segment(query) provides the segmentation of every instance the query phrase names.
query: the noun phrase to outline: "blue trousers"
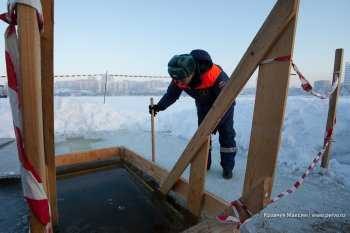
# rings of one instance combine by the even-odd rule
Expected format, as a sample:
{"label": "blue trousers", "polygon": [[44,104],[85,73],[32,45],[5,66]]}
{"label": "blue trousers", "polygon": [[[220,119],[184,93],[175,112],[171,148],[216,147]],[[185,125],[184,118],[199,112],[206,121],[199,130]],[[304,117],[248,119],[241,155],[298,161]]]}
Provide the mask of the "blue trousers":
{"label": "blue trousers", "polygon": [[[221,165],[223,169],[227,170],[231,170],[234,168],[235,162],[236,150],[237,152],[235,138],[236,134],[233,126],[234,104],[233,104],[221,120],[217,127],[217,130],[219,134],[220,151],[221,161]],[[208,112],[210,107],[203,106],[197,105],[198,126],[199,126]],[[211,146],[210,147],[208,158],[208,167],[210,167],[211,161]]]}

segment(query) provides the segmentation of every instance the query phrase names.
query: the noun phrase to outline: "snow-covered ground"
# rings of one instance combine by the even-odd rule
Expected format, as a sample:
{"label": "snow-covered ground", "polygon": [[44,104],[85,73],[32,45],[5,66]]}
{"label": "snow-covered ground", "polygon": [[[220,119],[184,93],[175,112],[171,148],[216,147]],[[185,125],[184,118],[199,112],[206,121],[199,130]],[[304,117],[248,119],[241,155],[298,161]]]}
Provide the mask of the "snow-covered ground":
{"label": "snow-covered ground", "polygon": [[[348,144],[350,136],[350,98],[341,97],[338,103],[337,122],[329,171],[321,175],[319,167],[308,177],[303,186],[295,193],[268,207],[246,226],[251,229],[256,228],[258,232],[350,232],[350,170],[350,148]],[[150,159],[150,117],[148,113],[149,96],[107,97],[105,105],[102,97],[55,97],[55,137],[57,154],[65,153],[70,151],[83,150],[108,146],[123,145],[136,151],[146,157]],[[305,97],[288,97],[282,140],[274,186],[273,196],[289,187],[304,171],[322,146],[328,110],[328,101]],[[234,119],[237,136],[238,151],[233,179],[228,181],[221,178],[221,169],[219,163],[219,148],[217,134],[214,138],[213,149],[213,165],[207,176],[205,189],[227,200],[232,200],[240,196],[243,185],[254,103],[254,96],[242,96],[237,99]],[[194,101],[188,97],[183,97],[166,111],[158,114],[156,119],[157,137],[157,163],[170,170],[194,133],[197,127],[197,122]],[[0,99],[0,138],[9,138],[14,137],[9,106],[7,99]],[[19,172],[14,167],[15,145],[0,147],[0,173]],[[310,217],[314,213],[327,214],[342,214],[336,217]],[[286,217],[280,216],[287,213],[304,214],[303,216]],[[188,178],[188,169],[183,176]]]}

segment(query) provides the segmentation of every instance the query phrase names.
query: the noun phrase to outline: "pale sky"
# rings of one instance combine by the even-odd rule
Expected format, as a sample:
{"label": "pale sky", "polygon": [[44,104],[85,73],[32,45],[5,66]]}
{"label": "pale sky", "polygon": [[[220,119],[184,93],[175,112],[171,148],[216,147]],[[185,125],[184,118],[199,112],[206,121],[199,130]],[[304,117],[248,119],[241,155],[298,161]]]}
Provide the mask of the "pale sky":
{"label": "pale sky", "polygon": [[[207,50],[211,55],[215,63],[219,64],[230,75],[236,66],[275,3],[275,0],[223,0],[219,1],[199,0],[191,1],[181,0],[173,1],[157,0],[145,1],[127,0],[123,1],[115,0],[86,1],[78,0],[55,0],[55,74],[69,74],[104,73],[107,69],[109,73],[124,74],[167,75],[167,63],[174,54],[186,53],[194,49],[201,48]],[[344,48],[345,52],[344,61],[350,61],[350,0],[301,0],[295,44],[294,59],[296,63],[310,81],[321,79],[331,79],[334,59],[335,48]],[[4,56],[0,56],[0,75],[5,74],[5,67]],[[4,40],[0,39],[0,52],[4,55]],[[0,0],[2,12],[6,9],[6,0]],[[4,32],[6,24],[0,23],[0,31]],[[291,84],[298,84],[293,75]]]}

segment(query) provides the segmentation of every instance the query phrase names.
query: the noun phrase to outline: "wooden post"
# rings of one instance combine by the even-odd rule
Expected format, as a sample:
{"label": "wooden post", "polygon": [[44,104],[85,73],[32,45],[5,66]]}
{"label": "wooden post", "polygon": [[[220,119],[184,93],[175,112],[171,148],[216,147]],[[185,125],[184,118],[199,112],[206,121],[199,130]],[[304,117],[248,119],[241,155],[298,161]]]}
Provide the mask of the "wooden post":
{"label": "wooden post", "polygon": [[[250,211],[255,213],[263,209],[270,197],[271,193],[277,157],[280,145],[281,133],[281,129],[283,124],[285,108],[288,90],[290,71],[290,61],[285,62],[277,62],[260,65],[259,70],[254,112],[246,172],[245,177],[244,188],[242,196],[245,203]],[[286,28],[283,33],[273,47],[264,58],[272,58],[289,55],[293,55],[294,40],[297,18],[296,14]],[[255,198],[249,198],[254,194]]]}
{"label": "wooden post", "polygon": [[208,155],[210,143],[210,137],[207,142],[205,142],[194,158],[191,164],[189,183],[189,188],[187,200],[187,204],[188,208],[194,216],[200,217],[201,209],[203,201],[203,197],[205,185],[205,178],[207,165]]}
{"label": "wooden post", "polygon": [[[151,136],[152,152],[152,162],[155,162],[155,158],[156,150],[155,145],[156,147],[155,142],[155,121],[154,117],[155,117],[154,111],[152,111],[151,114]],[[153,98],[150,98],[150,105],[152,106],[154,105],[154,101]]]}
{"label": "wooden post", "polygon": [[168,176],[163,182],[159,190],[164,194],[168,192],[188,165],[196,153],[203,144],[207,138],[215,128],[242,89],[266,54],[278,38],[290,21],[296,14],[299,1],[297,0],[279,0],[271,12],[263,25],[253,40],[240,62],[231,76],[230,80],[221,92],[203,121]]}
{"label": "wooden post", "polygon": [[43,125],[44,145],[47,174],[48,198],[49,198],[52,217],[52,224],[57,226],[58,222],[57,196],[56,185],[56,171],[55,160],[54,137],[54,95],[53,97],[54,89],[54,64],[53,60],[54,38],[54,30],[53,26],[54,20],[54,0],[41,0],[44,21],[43,32],[41,35],[41,71],[42,97]]}
{"label": "wooden post", "polygon": [[[44,149],[42,108],[41,87],[41,68],[40,61],[41,57],[40,52],[40,36],[38,26],[37,15],[35,9],[26,5],[18,4],[17,7],[17,16],[19,40],[20,66],[21,83],[20,102],[22,107],[23,127],[23,133],[24,147],[28,158],[38,172],[46,189],[46,173]],[[44,228],[31,212],[30,223],[30,228],[32,233],[40,233],[44,232],[45,226]]]}
{"label": "wooden post", "polygon": [[[334,92],[330,97],[329,102],[329,107],[328,116],[327,120],[326,131],[333,128],[335,124],[337,102],[340,90],[341,78],[342,74],[343,58],[343,49],[338,49],[335,51],[334,74],[338,74],[338,85]],[[329,165],[330,153],[332,146],[332,141],[330,141],[326,149],[322,159],[321,166],[324,168],[328,168]],[[333,76],[333,82],[335,81]],[[333,134],[334,134],[334,130],[333,129]]]}

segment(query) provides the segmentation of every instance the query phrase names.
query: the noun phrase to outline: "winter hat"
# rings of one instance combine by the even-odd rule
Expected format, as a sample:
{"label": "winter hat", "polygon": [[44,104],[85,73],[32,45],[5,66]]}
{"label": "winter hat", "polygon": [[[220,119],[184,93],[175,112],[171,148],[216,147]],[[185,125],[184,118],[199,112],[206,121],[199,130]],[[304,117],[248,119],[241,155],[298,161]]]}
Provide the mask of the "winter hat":
{"label": "winter hat", "polygon": [[202,73],[208,70],[213,64],[212,60],[208,52],[204,50],[200,49],[194,49],[196,50],[192,50],[190,53],[194,59],[195,59],[199,66],[200,73]]}
{"label": "winter hat", "polygon": [[176,80],[181,80],[189,76],[195,71],[196,65],[195,61],[191,55],[187,54],[183,54],[179,55],[176,55],[172,57],[168,64],[168,72],[171,77]]}
{"label": "winter hat", "polygon": [[202,61],[207,61],[211,63],[212,63],[212,60],[208,52],[204,50],[200,49],[195,49],[190,52],[190,56],[191,54],[195,60]]}

